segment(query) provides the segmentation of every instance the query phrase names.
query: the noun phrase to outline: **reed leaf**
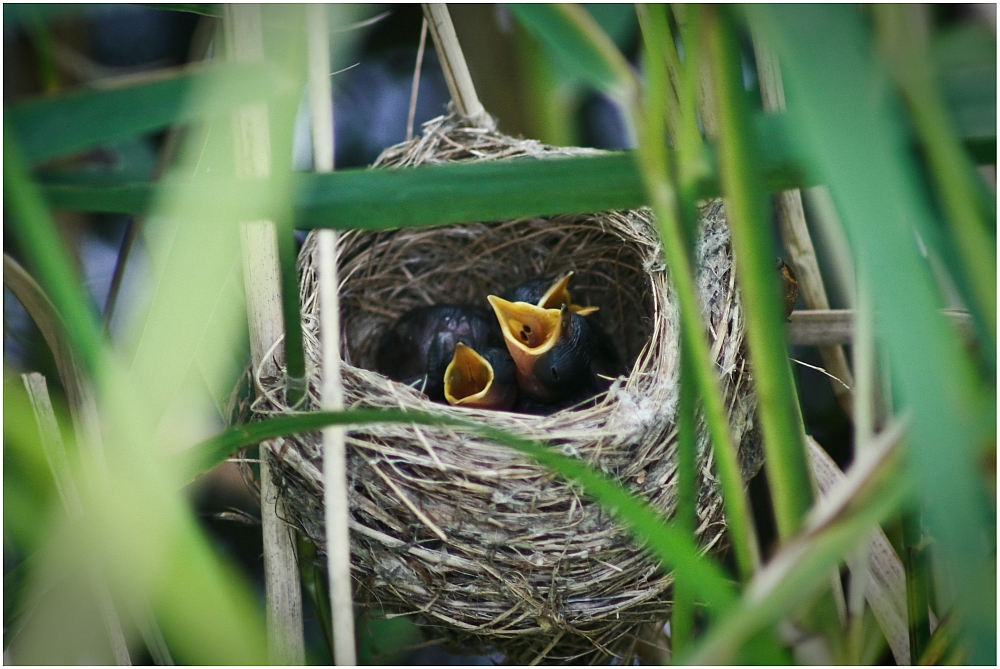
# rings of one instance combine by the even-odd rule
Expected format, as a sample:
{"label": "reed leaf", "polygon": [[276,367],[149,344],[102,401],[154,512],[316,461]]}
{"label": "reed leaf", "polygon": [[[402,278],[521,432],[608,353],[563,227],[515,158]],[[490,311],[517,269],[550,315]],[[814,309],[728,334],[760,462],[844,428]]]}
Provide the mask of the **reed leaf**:
{"label": "reed leaf", "polygon": [[635,77],[628,63],[615,44],[583,8],[575,5],[542,3],[534,4],[509,4],[511,11],[525,27],[535,35],[569,70],[594,87],[614,97],[627,98],[633,94],[636,84]]}
{"label": "reed leaf", "polygon": [[720,8],[706,11],[710,53],[719,128],[718,146],[721,179],[726,200],[736,266],[747,323],[746,335],[755,378],[764,448],[776,522],[781,540],[787,540],[795,533],[812,500],[802,423],[788,359],[777,273],[774,268],[773,240],[769,230],[765,194],[756,168],[756,152],[749,126],[739,67],[738,41],[726,13]]}
{"label": "reed leaf", "polygon": [[[189,122],[211,116],[223,115],[244,104],[266,99],[278,93],[288,91],[288,84],[272,66],[266,64],[244,65],[205,65],[191,70],[168,71],[148,82],[122,88],[73,92],[57,97],[29,100],[5,108],[5,121],[22,144],[24,160],[33,163],[161,129],[173,124]],[[207,89],[218,92],[210,100],[215,104],[201,105],[191,104],[193,91]]]}
{"label": "reed leaf", "polygon": [[5,207],[11,214],[10,228],[38,281],[49,296],[63,319],[63,333],[86,372],[92,374],[98,365],[102,343],[100,333],[94,325],[97,321],[97,315],[89,298],[82,289],[65,246],[37,189],[30,179],[19,143],[4,120],[4,195]]}
{"label": "reed leaf", "polygon": [[893,73],[911,112],[921,144],[925,152],[936,189],[944,205],[948,230],[959,259],[952,267],[957,276],[964,279],[970,304],[985,322],[985,336],[996,340],[997,273],[996,269],[995,204],[991,211],[984,210],[979,199],[979,177],[961,144],[949,118],[945,103],[934,82],[926,46],[921,40],[920,13],[928,11],[918,6],[890,5],[878,5],[874,12],[880,41]]}
{"label": "reed leaf", "polygon": [[[450,223],[635,208],[646,203],[633,152],[610,152],[591,156],[427,166],[403,170],[346,169],[333,174],[294,174],[292,178],[296,228],[305,229],[320,227],[373,229]],[[158,193],[171,199],[184,195],[202,202],[207,212],[232,219],[261,206],[273,196],[270,182],[258,182],[252,187],[229,180],[200,178],[194,182],[168,177],[158,184],[123,181],[110,175],[80,177],[63,174],[58,181],[43,181],[43,191],[50,206],[57,209],[111,213],[148,214]],[[756,123],[771,151],[761,159],[766,186],[773,189],[797,187],[813,183],[800,170],[789,142],[779,139],[784,131],[781,121],[758,117]],[[717,181],[710,171],[693,180],[693,198],[715,197],[720,193]]]}
{"label": "reed leaf", "polygon": [[[636,126],[640,135],[640,149],[637,154],[642,175],[656,220],[664,254],[680,308],[682,352],[691,362],[699,394],[704,404],[705,420],[712,442],[722,486],[726,517],[741,580],[747,581],[760,563],[758,546],[728,421],[722,400],[718,380],[705,337],[705,328],[696,296],[690,243],[679,217],[679,206],[676,188],[671,180],[665,132],[666,122],[666,68],[662,60],[651,56],[649,60],[649,88],[642,108],[635,108]],[[651,25],[644,21],[644,40],[665,38],[647,32]]]}
{"label": "reed leaf", "polygon": [[147,396],[156,379],[144,378],[139,391],[129,391],[120,364],[105,352],[96,314],[74,273],[70,259],[34,184],[30,181],[16,141],[5,124],[4,161],[5,202],[22,249],[65,324],[65,336],[96,390],[101,411],[103,447],[84,459],[83,468],[89,479],[84,500],[85,516],[96,524],[86,544],[77,551],[60,553],[66,569],[74,569],[72,562],[96,557],[106,562],[105,574],[150,592],[150,599],[172,649],[186,661],[214,663],[239,661],[253,664],[262,660],[261,627],[245,584],[214,553],[178,492],[163,488],[163,469],[157,466],[156,451],[148,447],[154,432],[148,406],[134,399]]}

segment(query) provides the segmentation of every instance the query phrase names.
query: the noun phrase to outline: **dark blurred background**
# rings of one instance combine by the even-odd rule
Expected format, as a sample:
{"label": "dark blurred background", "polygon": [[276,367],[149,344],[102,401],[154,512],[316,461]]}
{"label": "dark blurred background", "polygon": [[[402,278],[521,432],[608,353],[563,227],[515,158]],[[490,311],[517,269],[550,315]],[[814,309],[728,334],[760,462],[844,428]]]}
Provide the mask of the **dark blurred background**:
{"label": "dark blurred background", "polygon": [[[211,40],[218,18],[132,5],[49,7],[28,27],[14,27],[4,6],[4,105],[33,97],[104,86],[111,80],[212,57]],[[501,4],[462,4],[449,6],[480,98],[503,132],[557,144],[613,149],[629,148],[629,135],[618,108],[606,97],[589,89],[550,58]],[[369,166],[384,148],[404,140],[422,19],[420,5],[369,5],[356,10],[356,21],[375,20],[350,32],[331,35],[351,42],[333,79],[337,168]],[[261,540],[257,504],[234,465],[226,464],[198,482],[189,493],[216,545],[251,575],[263,600]],[[130,221],[130,217],[55,212],[60,229],[79,259],[81,272],[97,308],[105,309],[117,256]],[[419,664],[487,664],[503,658],[453,656],[435,645],[406,649],[421,642],[420,634],[405,617],[379,621],[364,616],[359,622],[359,660],[364,663]],[[851,424],[834,400],[828,379],[812,369],[793,364],[808,432],[844,467],[851,461]],[[158,160],[169,144],[169,133],[161,132],[96,149],[40,168],[52,171],[69,168],[117,172],[144,181],[156,175]],[[57,377],[52,357],[26,311],[4,288],[4,363],[6,372],[41,371],[55,387]],[[443,113],[450,96],[428,36],[415,112],[415,134],[424,122]],[[632,5],[593,4],[586,7],[637,68],[640,36]],[[996,5],[940,5],[933,8],[933,20],[940,27],[974,24],[991,29],[995,41]],[[775,539],[763,474],[750,487],[765,547]],[[297,169],[311,169],[311,153],[302,105],[293,164]],[[330,662],[311,610],[307,612],[309,654],[312,662]],[[144,261],[140,239],[124,277],[116,314],[127,308],[130,283]],[[4,573],[25,558],[26,548],[17,544],[4,528]],[[751,50],[746,48],[744,70],[748,99],[760,102]],[[814,347],[793,347],[791,357],[814,366],[822,364]],[[846,306],[845,297],[833,282],[828,285],[834,309]],[[4,251],[18,257],[18,248],[4,232]],[[995,189],[995,170],[983,172]],[[816,239],[821,262],[828,250]],[[112,337],[118,321],[111,318]],[[4,467],[17,467],[5,457]]]}

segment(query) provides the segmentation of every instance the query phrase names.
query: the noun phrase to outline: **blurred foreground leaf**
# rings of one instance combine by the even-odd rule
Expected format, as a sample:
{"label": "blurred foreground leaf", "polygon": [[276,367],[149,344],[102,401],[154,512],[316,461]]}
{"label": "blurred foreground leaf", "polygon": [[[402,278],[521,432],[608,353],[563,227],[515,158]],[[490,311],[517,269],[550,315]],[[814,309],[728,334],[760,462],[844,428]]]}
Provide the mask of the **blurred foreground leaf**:
{"label": "blurred foreground leaf", "polygon": [[631,95],[636,82],[630,66],[615,44],[600,27],[594,17],[579,6],[553,3],[523,4],[508,4],[510,11],[557,56],[568,70],[599,90],[613,96]]}
{"label": "blurred foreground leaf", "polygon": [[[123,88],[77,91],[57,97],[35,99],[4,107],[5,120],[21,143],[26,162],[33,163],[107,143],[213,115],[223,115],[247,103],[265,99],[288,88],[276,69],[265,64],[246,65],[227,64],[203,66],[190,70],[169,71],[152,81]],[[193,104],[193,91],[212,89],[217,94]]]}

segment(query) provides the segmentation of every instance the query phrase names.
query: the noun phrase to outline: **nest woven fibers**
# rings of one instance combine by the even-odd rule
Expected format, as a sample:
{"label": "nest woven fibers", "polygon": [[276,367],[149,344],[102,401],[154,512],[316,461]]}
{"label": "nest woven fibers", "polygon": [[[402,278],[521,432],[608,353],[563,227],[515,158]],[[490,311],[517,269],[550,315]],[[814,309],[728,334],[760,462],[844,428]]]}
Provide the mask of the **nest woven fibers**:
{"label": "nest woven fibers", "polygon": [[[678,393],[678,313],[668,283],[658,240],[647,209],[376,232],[352,231],[341,236],[339,260],[344,394],[346,407],[417,410],[476,420],[543,443],[603,471],[668,515],[674,511],[676,488],[676,412]],[[388,611],[412,615],[428,636],[464,652],[501,652],[510,663],[631,661],[643,626],[662,623],[669,615],[671,575],[662,571],[612,516],[573,485],[514,451],[459,428],[385,424],[352,427],[347,433],[352,569],[361,601]],[[414,307],[439,303],[486,305],[486,296],[538,276],[555,276],[573,269],[573,302],[600,307],[594,316],[617,344],[630,371],[588,405],[541,416],[433,404],[421,392],[372,372],[378,338],[399,316]],[[721,201],[703,206],[696,247],[700,298],[710,326],[711,352],[717,362],[745,481],[758,471],[762,460],[753,428],[754,402],[742,346],[743,326]],[[593,151],[550,147],[472,126],[452,115],[428,121],[421,137],[386,150],[375,166],[397,168],[435,162],[545,158]],[[310,433],[272,445],[273,475],[290,511],[289,521],[324,548],[320,434]],[[301,291],[309,373],[309,409],[318,407],[320,356],[316,243],[311,235],[300,253]],[[722,503],[704,430],[698,438],[699,485],[697,538],[704,552],[724,549]],[[258,378],[257,416],[284,413],[280,378]]]}

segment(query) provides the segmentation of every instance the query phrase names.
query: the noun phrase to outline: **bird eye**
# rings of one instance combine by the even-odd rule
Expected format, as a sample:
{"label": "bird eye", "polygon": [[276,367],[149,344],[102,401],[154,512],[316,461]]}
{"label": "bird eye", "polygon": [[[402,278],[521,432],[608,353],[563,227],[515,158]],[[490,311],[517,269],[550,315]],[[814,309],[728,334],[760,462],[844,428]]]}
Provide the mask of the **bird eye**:
{"label": "bird eye", "polygon": [[551,368],[551,373],[554,380],[558,381],[559,379],[559,375],[557,369],[554,367]]}

